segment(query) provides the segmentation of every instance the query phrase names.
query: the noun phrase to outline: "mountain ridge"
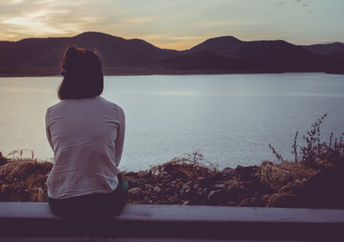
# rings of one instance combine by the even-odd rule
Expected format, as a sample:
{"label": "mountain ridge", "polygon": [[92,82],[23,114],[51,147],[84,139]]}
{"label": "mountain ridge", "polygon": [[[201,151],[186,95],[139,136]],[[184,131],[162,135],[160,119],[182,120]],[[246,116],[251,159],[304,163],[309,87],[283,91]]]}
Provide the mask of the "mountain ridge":
{"label": "mountain ridge", "polygon": [[98,53],[102,59],[104,73],[108,75],[135,74],[181,74],[218,73],[259,73],[294,72],[323,72],[344,74],[344,43],[337,43],[306,45],[297,45],[281,40],[267,40],[243,41],[233,36],[221,36],[208,39],[188,49],[180,51],[171,49],[162,49],[144,40],[135,38],[128,39],[99,32],[86,32],[70,37],[28,38],[17,41],[0,41],[0,76],[55,75],[59,72],[59,64],[67,47],[74,46],[89,49]]}

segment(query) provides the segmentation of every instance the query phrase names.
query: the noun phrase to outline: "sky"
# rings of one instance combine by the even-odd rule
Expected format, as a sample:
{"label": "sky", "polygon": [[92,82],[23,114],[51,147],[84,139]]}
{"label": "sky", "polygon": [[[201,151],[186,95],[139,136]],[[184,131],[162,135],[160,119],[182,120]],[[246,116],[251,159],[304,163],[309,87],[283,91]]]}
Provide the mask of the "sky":
{"label": "sky", "polygon": [[234,36],[244,41],[255,40],[282,39],[295,44],[312,44],[338,41],[344,43],[344,0],[0,0],[0,40],[16,41],[24,38],[39,37],[70,37],[88,31],[102,32],[128,39],[133,38],[143,39],[161,48],[166,48],[182,50],[187,49],[209,38],[221,36]]}

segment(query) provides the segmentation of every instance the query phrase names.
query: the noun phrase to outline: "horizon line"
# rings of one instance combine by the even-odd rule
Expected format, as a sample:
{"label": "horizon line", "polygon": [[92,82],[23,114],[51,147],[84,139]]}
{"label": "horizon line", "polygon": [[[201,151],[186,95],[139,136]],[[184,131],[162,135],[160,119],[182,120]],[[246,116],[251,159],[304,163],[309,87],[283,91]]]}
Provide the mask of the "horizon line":
{"label": "horizon line", "polygon": [[344,44],[344,42],[340,41],[324,41],[320,43],[304,44],[298,44],[282,39],[261,39],[247,40],[243,40],[234,36],[235,35],[222,35],[211,37],[205,37],[202,41],[198,42],[197,42],[190,47],[189,48],[179,49],[160,47],[158,45],[148,41],[143,38],[133,37],[135,38],[128,38],[103,32],[97,31],[85,31],[78,34],[76,34],[68,36],[48,36],[44,37],[38,36],[26,37],[19,39],[14,40],[8,39],[0,39],[0,42],[11,42],[13,43],[18,42],[29,39],[33,39],[66,38],[73,38],[83,34],[90,33],[95,33],[107,35],[114,37],[119,38],[126,40],[132,40],[137,39],[142,40],[160,49],[172,50],[183,51],[188,50],[208,40],[213,39],[224,37],[232,37],[238,40],[243,42],[264,41],[282,41],[298,46],[299,46],[322,45],[340,43],[338,44]]}

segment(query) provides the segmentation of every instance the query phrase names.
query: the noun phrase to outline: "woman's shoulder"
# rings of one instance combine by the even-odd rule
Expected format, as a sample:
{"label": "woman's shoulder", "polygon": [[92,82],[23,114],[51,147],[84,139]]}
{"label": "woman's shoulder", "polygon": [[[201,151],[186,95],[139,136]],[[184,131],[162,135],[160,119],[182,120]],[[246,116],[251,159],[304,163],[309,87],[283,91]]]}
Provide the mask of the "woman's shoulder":
{"label": "woman's shoulder", "polygon": [[118,105],[114,103],[109,101],[102,97],[98,96],[94,98],[82,99],[68,99],[62,100],[59,102],[53,105],[47,109],[47,114],[63,114],[72,112],[76,110],[92,110],[94,111],[96,109],[102,112],[108,112],[113,113],[111,112],[115,111],[115,113],[120,113],[124,114],[124,112],[122,108]]}
{"label": "woman's shoulder", "polygon": [[62,102],[64,101],[59,101],[59,102],[47,108],[47,111],[48,113],[53,111],[57,109],[62,106]]}
{"label": "woman's shoulder", "polygon": [[110,108],[114,108],[122,111],[123,113],[123,110],[119,105],[107,100],[108,99],[106,99],[102,97],[98,96],[97,95],[96,100],[104,105],[108,106]]}
{"label": "woman's shoulder", "polygon": [[65,100],[60,100],[60,101],[53,105],[48,108],[47,109],[48,113],[49,112],[56,110],[63,109],[67,106],[71,106],[71,104],[73,101],[73,99],[63,99]]}

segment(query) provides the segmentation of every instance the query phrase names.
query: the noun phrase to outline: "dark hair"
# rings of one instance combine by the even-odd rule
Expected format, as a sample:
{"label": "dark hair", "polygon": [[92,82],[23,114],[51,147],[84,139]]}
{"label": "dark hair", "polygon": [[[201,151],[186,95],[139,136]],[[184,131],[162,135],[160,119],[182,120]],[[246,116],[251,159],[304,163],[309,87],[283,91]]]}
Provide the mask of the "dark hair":
{"label": "dark hair", "polygon": [[75,99],[90,98],[98,96],[103,92],[104,81],[103,80],[102,66],[100,58],[92,51],[80,48],[70,47],[66,50],[61,66],[62,70],[61,73],[64,77],[58,91],[58,96],[61,100],[66,99]]}

